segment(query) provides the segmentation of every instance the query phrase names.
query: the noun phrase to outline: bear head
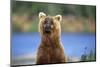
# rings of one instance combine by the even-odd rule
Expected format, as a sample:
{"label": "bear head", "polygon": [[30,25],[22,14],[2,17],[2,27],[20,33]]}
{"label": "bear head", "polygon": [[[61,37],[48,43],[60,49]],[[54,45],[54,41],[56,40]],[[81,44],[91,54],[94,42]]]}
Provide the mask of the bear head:
{"label": "bear head", "polygon": [[51,16],[47,16],[45,13],[41,12],[39,14],[39,31],[41,35],[50,35],[48,36],[56,34],[55,35],[59,34],[58,35],[58,37],[61,33],[61,27],[60,23],[62,19],[62,16],[61,15]]}

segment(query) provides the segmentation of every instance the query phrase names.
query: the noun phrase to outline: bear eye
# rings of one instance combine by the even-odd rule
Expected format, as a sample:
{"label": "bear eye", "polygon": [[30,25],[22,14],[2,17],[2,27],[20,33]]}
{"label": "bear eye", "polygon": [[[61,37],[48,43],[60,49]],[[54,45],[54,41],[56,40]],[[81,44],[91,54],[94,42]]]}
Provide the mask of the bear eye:
{"label": "bear eye", "polygon": [[53,21],[51,21],[52,26],[53,25]]}
{"label": "bear eye", "polygon": [[44,23],[45,24],[49,21],[45,20]]}

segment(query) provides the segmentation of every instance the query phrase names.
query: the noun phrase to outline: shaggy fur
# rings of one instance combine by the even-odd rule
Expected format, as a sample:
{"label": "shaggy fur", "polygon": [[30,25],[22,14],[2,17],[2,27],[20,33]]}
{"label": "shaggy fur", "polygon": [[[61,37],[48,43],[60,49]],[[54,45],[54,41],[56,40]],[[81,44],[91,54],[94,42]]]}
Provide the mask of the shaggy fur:
{"label": "shaggy fur", "polygon": [[[39,30],[41,37],[41,41],[40,45],[38,49],[37,58],[36,64],[48,64],[57,63],[61,63],[66,62],[66,58],[64,53],[64,49],[62,45],[60,40],[61,30],[60,23],[62,19],[61,15],[53,16],[54,17],[50,16],[46,16],[46,14],[42,12],[40,12],[39,15]],[[50,29],[49,33],[46,33],[44,27],[45,27],[45,23],[48,22],[49,22],[50,28]]]}

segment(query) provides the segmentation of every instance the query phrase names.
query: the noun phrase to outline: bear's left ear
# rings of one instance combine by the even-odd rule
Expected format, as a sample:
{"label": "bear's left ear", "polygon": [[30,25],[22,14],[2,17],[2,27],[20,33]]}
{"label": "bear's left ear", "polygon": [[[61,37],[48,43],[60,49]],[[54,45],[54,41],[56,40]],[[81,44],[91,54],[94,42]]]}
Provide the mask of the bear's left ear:
{"label": "bear's left ear", "polygon": [[56,15],[55,18],[56,20],[61,21],[62,21],[62,16],[60,15]]}

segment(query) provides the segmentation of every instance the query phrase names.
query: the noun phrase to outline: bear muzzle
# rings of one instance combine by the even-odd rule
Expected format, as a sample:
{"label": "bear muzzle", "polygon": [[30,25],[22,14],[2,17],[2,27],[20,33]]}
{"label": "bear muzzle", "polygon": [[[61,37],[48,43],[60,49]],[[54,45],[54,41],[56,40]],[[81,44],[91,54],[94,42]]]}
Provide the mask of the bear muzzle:
{"label": "bear muzzle", "polygon": [[50,33],[51,31],[51,25],[50,24],[46,24],[45,23],[44,28],[45,33]]}

